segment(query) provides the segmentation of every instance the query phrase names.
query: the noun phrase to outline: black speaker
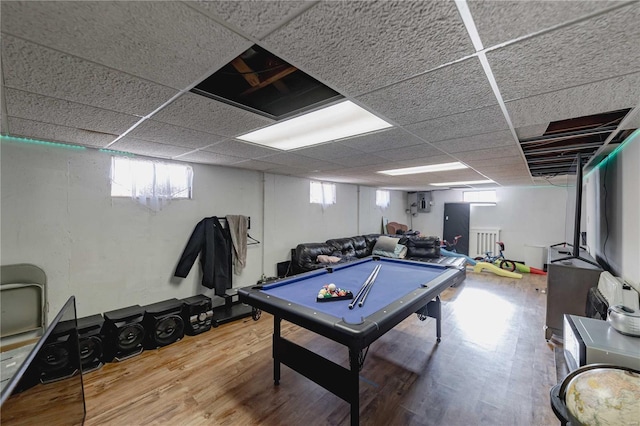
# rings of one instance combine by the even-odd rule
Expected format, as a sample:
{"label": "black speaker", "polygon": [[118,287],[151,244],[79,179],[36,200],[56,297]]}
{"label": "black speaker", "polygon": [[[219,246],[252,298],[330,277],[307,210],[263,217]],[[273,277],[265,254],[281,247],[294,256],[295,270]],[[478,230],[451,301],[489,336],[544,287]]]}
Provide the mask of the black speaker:
{"label": "black speaker", "polygon": [[104,336],[104,360],[109,362],[113,360],[120,361],[140,354],[144,349],[142,344],[145,336],[145,330],[142,323],[144,316],[144,309],[138,305],[128,307],[104,313],[104,322],[102,332]]}
{"label": "black speaker", "polygon": [[198,295],[183,299],[182,300],[183,304],[182,316],[185,326],[185,333],[192,336],[210,330],[212,326],[213,311],[212,306],[212,301],[210,297],[203,295]]}
{"label": "black speaker", "polygon": [[79,372],[79,360],[77,360],[77,353],[78,338],[76,330],[76,319],[59,322],[37,355],[35,360],[40,376],[40,383],[48,383],[64,379],[71,377]]}
{"label": "black speaker", "polygon": [[168,345],[177,341],[184,337],[184,322],[181,316],[183,302],[175,298],[152,304],[144,307],[145,313],[143,323],[146,333],[146,337],[144,343],[145,348],[150,349]]}
{"label": "black speaker", "polygon": [[83,373],[87,373],[98,369],[103,366],[104,348],[104,337],[102,334],[104,319],[100,313],[87,317],[77,319],[79,339],[79,344],[81,363]]}

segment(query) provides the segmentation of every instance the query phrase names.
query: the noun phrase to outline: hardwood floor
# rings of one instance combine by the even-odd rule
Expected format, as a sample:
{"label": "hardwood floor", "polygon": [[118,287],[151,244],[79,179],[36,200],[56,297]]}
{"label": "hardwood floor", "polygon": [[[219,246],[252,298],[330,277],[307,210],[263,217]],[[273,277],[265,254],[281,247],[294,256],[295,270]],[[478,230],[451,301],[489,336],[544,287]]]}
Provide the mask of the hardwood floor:
{"label": "hardwood floor", "polygon": [[[470,271],[461,287],[448,289],[443,295],[443,340],[436,345],[435,320],[419,321],[414,314],[372,344],[361,373],[360,411],[361,425],[559,425],[549,405],[549,389],[557,383],[554,348],[545,341],[543,328],[547,295],[537,290],[546,287],[546,277],[526,274],[521,280]],[[273,386],[271,347],[272,317],[264,312],[259,322],[248,319],[226,324],[195,337],[186,336],[182,341],[157,350],[147,351],[126,361],[108,364],[99,370],[84,376],[88,426],[109,425],[349,425],[349,404],[283,365],[280,386]],[[283,323],[282,335],[348,367],[347,348],[289,323]]]}

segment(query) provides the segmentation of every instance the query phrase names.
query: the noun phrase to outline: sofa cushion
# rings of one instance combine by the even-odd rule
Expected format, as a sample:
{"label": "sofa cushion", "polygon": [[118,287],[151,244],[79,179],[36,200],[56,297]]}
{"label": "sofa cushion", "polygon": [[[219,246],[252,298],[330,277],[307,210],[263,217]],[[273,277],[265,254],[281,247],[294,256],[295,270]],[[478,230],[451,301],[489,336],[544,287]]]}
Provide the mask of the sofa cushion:
{"label": "sofa cushion", "polygon": [[363,236],[365,239],[367,245],[367,249],[370,255],[373,250],[374,246],[381,234],[368,234]]}
{"label": "sofa cushion", "polygon": [[352,239],[350,238],[341,238],[337,239],[331,239],[326,241],[326,245],[327,244],[333,247],[336,252],[340,252],[336,255],[343,257],[356,257],[356,254]]}
{"label": "sofa cushion", "polygon": [[325,243],[305,243],[297,245],[296,249],[296,263],[294,268],[296,273],[320,268],[326,265],[317,262],[318,255],[332,255],[336,249],[332,246]]}
{"label": "sofa cushion", "polygon": [[355,236],[350,238],[352,242],[355,252],[355,256],[359,258],[365,257],[371,254],[371,251],[368,246],[366,240],[364,236]]}
{"label": "sofa cushion", "polygon": [[400,238],[396,238],[382,235],[377,240],[373,248],[373,252],[377,251],[390,252],[394,253],[396,246],[400,240]]}
{"label": "sofa cushion", "polygon": [[407,246],[407,258],[436,258],[440,257],[440,241],[438,237],[414,237],[416,236],[404,239],[400,242]]}

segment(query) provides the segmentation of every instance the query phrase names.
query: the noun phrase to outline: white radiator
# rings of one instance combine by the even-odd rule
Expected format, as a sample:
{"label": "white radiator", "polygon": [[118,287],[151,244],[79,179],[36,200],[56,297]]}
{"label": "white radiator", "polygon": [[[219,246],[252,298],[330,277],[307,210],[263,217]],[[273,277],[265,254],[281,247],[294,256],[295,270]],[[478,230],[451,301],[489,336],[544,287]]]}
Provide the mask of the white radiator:
{"label": "white radiator", "polygon": [[496,242],[500,241],[500,229],[478,228],[470,229],[469,253],[470,257],[484,256],[488,251],[495,255],[499,250]]}

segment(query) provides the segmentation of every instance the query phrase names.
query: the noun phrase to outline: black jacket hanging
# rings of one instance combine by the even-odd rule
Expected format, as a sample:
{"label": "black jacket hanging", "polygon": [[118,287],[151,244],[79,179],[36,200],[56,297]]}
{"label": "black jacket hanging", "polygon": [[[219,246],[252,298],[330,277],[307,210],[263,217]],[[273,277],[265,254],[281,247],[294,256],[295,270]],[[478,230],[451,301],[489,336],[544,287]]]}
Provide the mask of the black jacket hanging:
{"label": "black jacket hanging", "polygon": [[208,288],[215,289],[215,294],[223,297],[227,288],[231,288],[231,262],[230,237],[229,230],[222,227],[218,218],[214,216],[201,220],[194,229],[188,241],[176,268],[174,276],[186,278],[199,253],[203,276],[202,285]]}

